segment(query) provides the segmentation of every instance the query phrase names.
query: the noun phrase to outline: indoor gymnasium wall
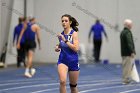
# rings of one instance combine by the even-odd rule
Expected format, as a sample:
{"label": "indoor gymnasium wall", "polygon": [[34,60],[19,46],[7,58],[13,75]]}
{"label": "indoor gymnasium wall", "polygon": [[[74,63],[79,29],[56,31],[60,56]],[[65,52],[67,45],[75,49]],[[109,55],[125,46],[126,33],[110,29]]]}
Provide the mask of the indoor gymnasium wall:
{"label": "indoor gymnasium wall", "polygon": [[0,32],[1,36],[0,34],[1,38],[0,36],[1,43],[0,41],[1,50],[2,52],[2,49],[7,41],[8,39],[7,34],[9,33],[9,29],[10,25],[9,27],[10,23],[9,22],[11,18],[10,16],[11,14],[7,8],[6,10],[7,6],[12,7],[12,0],[8,1],[10,0],[0,0],[0,8],[1,6],[0,11],[1,11],[0,13],[0,17],[1,29],[0,30],[1,34]]}
{"label": "indoor gymnasium wall", "polygon": [[[40,62],[41,61],[49,63],[48,62],[56,63],[59,55],[59,53],[56,53],[54,50],[55,45],[58,44],[58,38],[55,36],[59,33],[62,32],[63,29],[61,25],[61,16],[64,14],[70,14],[76,18],[79,22],[80,24],[79,28],[80,34],[79,32],[80,42],[84,44],[86,41],[87,43],[87,38],[83,38],[83,36],[86,37],[87,35],[87,30],[88,32],[86,25],[89,22],[85,19],[86,15],[84,14],[80,14],[81,12],[72,5],[73,1],[74,0],[35,0],[34,11],[34,13],[36,17],[38,20],[39,24],[41,24],[41,37],[42,49],[40,52],[37,48],[35,55],[37,56],[33,58]],[[81,6],[86,6],[86,1],[81,0],[79,4],[83,5]]]}
{"label": "indoor gymnasium wall", "polygon": [[[102,24],[103,24],[108,36],[108,41],[106,40],[104,36],[103,35],[103,40],[101,52],[101,56],[100,56],[103,61],[108,61],[112,63],[116,63],[121,62],[120,51],[119,36],[119,32],[114,28],[118,23],[117,24],[118,20],[117,22],[118,14],[118,1],[120,0],[89,0],[91,1],[87,2],[88,9],[87,10],[89,11],[95,16],[99,18]],[[88,25],[91,27],[95,22],[95,17],[89,17],[88,21],[89,23]],[[88,44],[87,47],[88,49]],[[91,48],[90,50],[92,51]]]}
{"label": "indoor gymnasium wall", "polygon": [[125,18],[127,18],[132,19],[133,23],[132,33],[133,33],[134,40],[136,52],[136,59],[139,64],[140,62],[140,42],[139,44],[140,40],[140,20],[139,22],[140,17],[140,13],[139,6],[140,0],[132,0],[134,1],[130,0],[120,0],[119,5],[120,9],[119,7],[119,24],[121,29],[123,24],[122,23]]}
{"label": "indoor gymnasium wall", "polygon": [[[140,23],[138,19],[140,19],[139,6],[140,1],[138,0],[108,0],[61,0],[27,0],[27,15],[30,16],[35,16],[41,28],[41,42],[42,48],[40,51],[37,46],[37,48],[35,53],[34,60],[35,61],[37,62],[56,63],[59,55],[59,53],[54,52],[54,48],[58,41],[57,36],[56,38],[57,33],[62,32],[63,29],[61,25],[61,16],[64,14],[70,14],[75,17],[78,21],[80,25],[79,26],[79,37],[80,43],[82,46],[83,44],[86,51],[87,59],[90,59],[92,56],[92,42],[88,44],[88,34],[91,27],[94,23],[96,18],[99,18],[104,25],[106,31],[108,35],[109,41],[106,41],[104,37],[101,53],[101,59],[106,60],[107,60],[111,63],[121,63],[120,48],[120,32],[123,28],[123,23],[124,19],[129,18],[133,20],[134,26],[132,30],[134,31],[133,33],[135,41],[137,56],[136,54],[136,59],[140,59],[140,44],[138,43],[140,40],[139,36],[140,34],[139,29],[139,25]],[[19,11],[23,12],[23,0],[14,0],[14,8],[18,10]],[[18,17],[14,14],[12,14],[11,33],[13,28],[17,23],[17,19]]]}
{"label": "indoor gymnasium wall", "polygon": [[8,41],[8,37],[10,25],[11,19],[11,13],[10,8],[11,8],[13,4],[13,0],[0,0],[1,6],[1,11],[0,15],[1,19],[1,30],[0,28],[1,32],[0,30],[1,34],[0,32],[1,36],[0,34],[1,38],[0,36],[1,40],[0,44],[1,48],[1,52],[3,48]]}
{"label": "indoor gymnasium wall", "polygon": [[26,10],[27,14],[26,12],[27,17],[30,16],[34,16],[34,9],[35,11],[34,6],[35,0],[27,0],[27,12]]}
{"label": "indoor gymnasium wall", "polygon": [[[133,22],[133,26],[132,31],[134,38],[136,50],[137,55],[136,56],[136,60],[139,60],[140,58],[140,44],[137,42],[140,42],[140,36],[139,38],[140,33],[139,28],[140,22],[136,19],[139,19],[140,18],[139,3],[140,1],[138,0],[133,0],[135,1],[129,0],[98,0],[99,4],[99,5],[97,6],[101,8],[97,8],[99,12],[98,14],[107,22],[113,26],[113,28],[108,25],[104,22],[104,24],[107,29],[106,28],[109,38],[109,42],[107,43],[104,42],[103,44],[104,44],[102,49],[102,53],[101,57],[104,58],[105,56],[111,61],[109,62],[117,63],[121,63],[120,46],[120,32],[123,28],[123,23],[126,18],[131,19]],[[117,25],[117,29],[116,27]],[[132,6],[134,7],[131,7]]]}
{"label": "indoor gymnasium wall", "polygon": [[[87,51],[92,51],[91,44],[92,43],[88,43],[88,34],[91,26],[94,22],[97,17],[101,19],[101,21],[104,25],[108,35],[110,41],[106,41],[104,37],[101,54],[101,59],[105,60],[109,60],[109,62],[114,63],[121,63],[120,48],[120,32],[123,28],[123,21],[125,18],[129,18],[133,20],[134,24],[133,33],[137,40],[135,43],[136,43],[136,48],[137,54],[136,59],[139,59],[140,55],[140,50],[138,49],[140,45],[138,43],[139,39],[138,34],[139,36],[139,23],[140,23],[137,19],[140,17],[138,13],[139,11],[138,5],[140,1],[138,0],[133,1],[129,0],[87,0],[89,1],[83,0],[58,0],[60,1],[52,0],[35,0],[34,5],[34,13],[36,17],[41,25],[43,29],[41,29],[42,50],[40,51],[37,50],[35,54],[35,60],[39,61],[48,62],[56,62],[59,54],[54,52],[54,48],[55,46],[58,42],[56,35],[56,33],[60,33],[63,29],[61,26],[61,16],[66,13],[70,14],[76,18],[80,24],[79,27],[79,35],[80,43],[85,45],[86,50],[87,50],[86,54],[90,53]],[[132,3],[133,7],[130,7]],[[89,57],[90,59],[91,55],[88,55]]]}
{"label": "indoor gymnasium wall", "polygon": [[[1,22],[2,24],[1,19],[2,17],[0,16],[0,56],[2,52],[2,33]],[[2,6],[1,0],[0,1],[0,14],[1,16],[1,12]]]}
{"label": "indoor gymnasium wall", "polygon": [[[104,42],[103,45],[102,49],[102,53],[101,57],[104,58],[104,57],[108,58],[110,62],[117,63],[121,63],[120,46],[120,33],[123,28],[123,23],[126,18],[131,19],[133,22],[133,26],[132,31],[134,38],[137,56],[136,54],[136,60],[139,60],[140,58],[140,44],[137,42],[140,42],[140,36],[139,38],[140,33],[139,28],[140,22],[137,20],[140,18],[139,3],[140,1],[138,0],[133,0],[135,1],[129,0],[98,0],[98,4],[97,7],[99,16],[101,16],[101,18],[105,20],[102,20],[107,22],[103,22],[105,26],[109,37],[109,41],[108,43]],[[110,25],[108,24],[112,24],[111,25],[110,27]],[[113,26],[113,28],[111,27],[112,25]],[[117,25],[117,29],[116,27]],[[132,6],[134,7],[131,7]]]}
{"label": "indoor gymnasium wall", "polygon": [[18,23],[18,19],[20,16],[24,16],[24,0],[9,0],[7,1],[11,1],[12,6],[11,7],[7,5],[8,7],[10,7],[5,9],[7,10],[12,13],[9,13],[12,15],[8,16],[12,18],[10,19],[12,20],[6,21],[10,23],[9,24],[10,27],[8,31],[9,31],[9,35],[7,32],[8,41],[8,44],[6,58],[6,63],[7,65],[12,64],[16,64],[17,63],[16,60],[17,53],[16,52],[16,46],[13,47],[13,41],[12,43],[13,39],[13,34],[14,28]]}

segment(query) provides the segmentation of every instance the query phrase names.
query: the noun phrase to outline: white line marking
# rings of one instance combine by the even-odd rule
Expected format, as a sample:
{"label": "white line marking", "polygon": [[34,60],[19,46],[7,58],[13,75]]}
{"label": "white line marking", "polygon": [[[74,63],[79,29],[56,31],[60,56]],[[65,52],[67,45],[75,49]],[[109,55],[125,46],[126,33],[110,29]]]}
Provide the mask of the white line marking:
{"label": "white line marking", "polygon": [[54,88],[50,89],[43,90],[31,92],[29,93],[38,93],[50,91],[54,90],[58,90],[60,88]]}
{"label": "white line marking", "polygon": [[[109,83],[104,83],[92,84],[81,85],[77,86],[80,87],[91,86],[102,85],[105,84],[103,85],[108,84],[114,84],[119,82],[117,82],[113,83],[113,82]],[[47,89],[38,91],[30,92],[31,93],[38,93],[50,91],[57,90],[60,88],[53,88],[51,89]],[[112,81],[113,81],[113,80],[112,79]],[[69,88],[69,87],[68,86],[68,88]]]}
{"label": "white line marking", "polygon": [[32,85],[25,86],[17,87],[10,88],[2,89],[0,91],[6,91],[13,90],[26,88],[35,87],[48,86],[54,85],[58,85],[60,83],[54,83],[50,84],[44,84]]}
{"label": "white line marking", "polygon": [[[33,81],[29,82],[25,81],[24,82],[12,83],[10,83],[0,84],[0,86],[5,86],[12,85],[16,85],[27,84],[31,84],[29,83],[33,84],[36,83],[40,83],[40,81]],[[55,82],[50,82],[53,83],[57,83]],[[47,81],[45,83],[49,83]],[[42,82],[43,84],[44,82],[45,81]]]}
{"label": "white line marking", "polygon": [[15,80],[11,80],[1,81],[0,83],[7,82],[20,82],[24,81],[22,82],[29,81],[33,81],[41,80],[45,80],[49,81],[47,80],[51,81],[49,80],[55,81],[55,80],[44,78],[40,78],[32,79],[24,78],[26,79]]}
{"label": "white line marking", "polygon": [[[94,89],[90,89],[78,92],[80,93],[84,93],[89,92],[93,91],[92,92],[94,91],[101,90],[109,89],[122,87],[126,87],[126,85],[120,85],[122,86],[118,86],[108,87],[100,88]],[[127,85],[127,87],[130,86],[135,86],[133,85]]]}
{"label": "white line marking", "polygon": [[[7,89],[2,89],[2,90],[0,90],[0,91],[5,91],[5,90],[15,90],[15,89],[29,88],[29,87],[40,87],[40,86],[49,86],[49,85],[56,85],[60,83],[51,83],[51,84],[38,84],[38,85],[33,85],[31,86],[31,85],[28,85],[28,86],[21,86],[21,87],[7,88]],[[98,80],[98,82],[97,81],[89,81],[92,82],[92,83],[97,82],[96,84],[86,84],[86,85],[81,85],[79,87],[85,87],[85,86],[95,86],[95,85],[113,84],[113,81],[118,81],[118,80],[110,80],[110,81],[106,81],[106,80]],[[13,85],[13,84],[28,84],[28,83],[32,83],[32,82],[23,82],[23,83],[20,82],[20,83],[7,83],[7,84],[1,84],[0,86],[2,86],[2,85]],[[86,81],[82,81],[82,83],[86,82]],[[105,82],[105,83],[100,83],[100,82]],[[20,80],[20,81],[23,81],[23,80]],[[26,81],[29,81],[29,80],[26,80]],[[45,90],[45,91],[48,91],[48,90]],[[106,81],[106,82],[105,81]],[[37,82],[36,83],[37,83]],[[81,83],[81,82],[80,82]],[[98,82],[99,82],[99,83]],[[98,84],[97,84],[98,83]],[[50,89],[49,89],[50,90]],[[53,90],[53,89],[52,89]]]}
{"label": "white line marking", "polygon": [[103,82],[111,82],[122,81],[118,79],[115,80],[96,80],[92,81],[94,80],[89,80],[79,81],[79,83],[86,83],[90,82],[94,83]]}
{"label": "white line marking", "polygon": [[110,83],[104,82],[106,83],[103,83],[91,84],[80,85],[77,87],[81,87],[90,86],[96,86],[101,85],[114,84],[118,84],[120,82],[108,82]]}
{"label": "white line marking", "polygon": [[139,91],[140,89],[133,89],[135,90],[130,90],[122,92],[119,93],[128,93],[136,91]]}
{"label": "white line marking", "polygon": [[[26,84],[26,83],[32,83],[33,80],[33,84],[35,81],[37,81],[36,84],[39,80],[43,80],[43,81],[46,80],[47,82],[48,80],[46,78],[38,78],[38,79],[28,79],[28,80],[10,80],[6,82],[9,82],[9,83],[0,84],[0,86],[4,86],[5,85],[6,86],[6,85],[12,85],[15,84],[16,85],[16,84]],[[121,81],[116,79],[116,80],[97,80],[97,81],[95,80],[95,81],[91,81],[91,80],[84,80],[84,81],[81,81],[79,83],[87,83],[87,82],[91,82],[94,83],[95,82],[98,83],[98,82],[113,82],[113,81]],[[20,82],[20,83],[12,83],[12,82]],[[51,81],[54,81],[54,80],[51,80]],[[21,82],[24,82],[24,83],[21,83]],[[50,80],[49,81],[50,81]]]}
{"label": "white line marking", "polygon": [[[31,93],[39,93],[49,91],[58,90],[60,88],[53,88],[51,89],[47,89],[38,91],[30,92]],[[108,84],[106,83],[99,83],[97,84],[91,84],[81,85],[77,86],[79,87],[92,86],[101,85],[105,84],[103,85]],[[113,82],[111,84],[115,84]],[[109,84],[111,83],[108,83]],[[68,88],[69,88],[69,87],[68,86]]]}
{"label": "white line marking", "polygon": [[[104,81],[105,79],[101,79],[93,78],[93,76],[89,78],[86,77],[82,78],[84,77],[77,79],[80,81],[92,81],[90,80],[99,81]],[[112,81],[113,80],[120,80],[122,79],[115,78],[111,78]],[[107,79],[105,80],[109,81],[111,79]]]}
{"label": "white line marking", "polygon": [[19,82],[21,83],[12,83],[0,84],[0,86],[2,86],[13,85],[26,84],[33,83],[35,82],[21,82],[23,83]]}

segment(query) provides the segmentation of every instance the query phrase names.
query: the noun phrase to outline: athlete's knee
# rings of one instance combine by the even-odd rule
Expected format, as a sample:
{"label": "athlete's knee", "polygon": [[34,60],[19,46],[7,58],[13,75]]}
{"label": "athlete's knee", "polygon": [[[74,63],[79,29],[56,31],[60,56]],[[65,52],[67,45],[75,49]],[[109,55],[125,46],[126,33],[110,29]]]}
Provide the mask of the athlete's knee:
{"label": "athlete's knee", "polygon": [[71,88],[76,88],[77,86],[77,84],[70,84],[72,83],[69,84]]}
{"label": "athlete's knee", "polygon": [[62,86],[66,86],[66,81],[64,80],[60,80],[60,85]]}
{"label": "athlete's knee", "polygon": [[70,85],[71,93],[78,93],[77,90],[77,84],[68,84]]}

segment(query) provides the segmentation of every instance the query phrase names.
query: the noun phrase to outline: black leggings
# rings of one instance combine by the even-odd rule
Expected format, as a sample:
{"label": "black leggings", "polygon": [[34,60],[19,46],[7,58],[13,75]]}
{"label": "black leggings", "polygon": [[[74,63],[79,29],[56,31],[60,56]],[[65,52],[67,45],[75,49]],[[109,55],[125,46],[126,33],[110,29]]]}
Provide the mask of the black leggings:
{"label": "black leggings", "polygon": [[21,44],[21,45],[20,49],[17,49],[17,67],[20,67],[20,63],[23,62],[24,64],[24,66],[26,66],[25,61],[25,54],[26,56],[24,45],[25,44]]}
{"label": "black leggings", "polygon": [[95,40],[94,38],[93,42],[94,46],[93,44],[94,47],[93,52],[94,54],[93,55],[96,61],[99,61],[100,57],[100,53],[102,42],[102,40]]}

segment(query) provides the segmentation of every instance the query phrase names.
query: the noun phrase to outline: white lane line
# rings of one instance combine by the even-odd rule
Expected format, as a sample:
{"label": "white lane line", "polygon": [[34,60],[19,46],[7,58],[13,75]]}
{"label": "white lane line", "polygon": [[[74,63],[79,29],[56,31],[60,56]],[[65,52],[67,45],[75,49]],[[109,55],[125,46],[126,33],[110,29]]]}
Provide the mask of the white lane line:
{"label": "white lane line", "polygon": [[78,87],[82,87],[89,86],[97,86],[101,85],[114,84],[118,84],[120,82],[110,82],[106,83],[107,82],[103,83],[90,84],[79,85]]}
{"label": "white lane line", "polygon": [[[30,83],[35,83],[35,82],[6,83],[6,84],[0,84],[0,86],[8,86],[8,85],[30,84]],[[37,82],[36,83],[37,83]]]}
{"label": "white lane line", "polygon": [[117,79],[115,80],[96,80],[92,81],[94,80],[89,80],[79,81],[79,83],[86,83],[90,82],[94,83],[107,82],[116,82],[120,81],[121,83],[121,80]]}
{"label": "white lane line", "polygon": [[28,88],[35,87],[39,87],[44,86],[45,88],[45,86],[58,85],[60,83],[53,83],[49,84],[44,84],[32,85],[25,86],[17,87],[10,88],[2,89],[0,91],[6,91],[19,89]]}
{"label": "white lane line", "polygon": [[119,92],[122,93],[128,93],[133,92],[140,91],[140,89],[134,89],[132,90],[125,91],[123,92]]}
{"label": "white lane line", "polygon": [[[22,82],[14,83],[10,83],[0,84],[0,86],[4,86],[15,85],[17,85],[28,84],[32,83],[30,84],[39,83],[41,82],[39,81],[33,81],[29,82],[25,81],[27,82]],[[50,83],[46,81],[45,81],[45,83]],[[43,81],[42,83],[44,83]],[[52,81],[51,83],[53,83]],[[54,83],[56,83],[55,81]]]}
{"label": "white lane line", "polygon": [[[113,82],[109,83],[104,83],[92,84],[79,85],[78,87],[81,88],[79,87],[92,86],[102,85],[111,84],[115,84],[119,82],[117,82],[113,83]],[[53,88],[51,89],[47,89],[38,91],[30,92],[31,93],[38,93],[50,91],[58,90],[60,88]],[[68,88],[69,88],[69,87],[68,86]]]}
{"label": "white lane line", "polygon": [[30,92],[31,93],[38,93],[50,91],[58,90],[60,88],[53,88],[51,89],[42,90],[38,91]]}
{"label": "white lane line", "polygon": [[[44,80],[43,81],[45,80],[48,81],[48,79],[44,78],[39,78],[37,79],[31,79],[23,80],[25,79],[17,80],[10,80],[3,82],[0,82],[1,83],[5,83],[4,84],[0,84],[0,86],[6,85],[17,84],[19,83],[12,83],[15,82],[31,82]],[[94,83],[95,82],[95,83],[102,82],[108,82],[119,81],[121,80],[117,79],[115,80],[93,80],[95,81],[92,80],[79,80],[79,83],[85,83],[90,82]],[[56,80],[49,80],[50,81],[52,82]],[[6,83],[4,82],[8,82],[9,83]]]}
{"label": "white lane line", "polygon": [[49,81],[47,80],[51,81],[49,80],[55,81],[55,80],[44,78],[40,78],[32,79],[24,78],[26,79],[15,80],[11,80],[1,81],[0,83],[9,82],[19,82],[32,81],[36,81],[39,80],[37,81],[41,80],[45,80]]}
{"label": "white lane line", "polygon": [[[4,89],[0,90],[0,91],[11,90],[18,89],[31,87],[35,87],[46,86],[60,84],[58,83],[53,83],[49,84],[44,84],[34,85],[30,86],[32,85],[28,86],[24,86],[11,88]],[[98,85],[102,85],[109,83],[107,84],[110,84],[114,81],[119,81],[117,80],[112,80],[108,81],[104,80],[100,80],[99,79],[98,83],[99,82],[97,85],[97,83],[95,84],[91,84],[81,85],[78,87],[91,86],[89,85],[93,86]],[[1,84],[0,86],[4,85],[8,85],[19,84],[24,84],[33,83],[31,82],[27,82],[21,83],[22,82],[18,83],[13,83]],[[106,81],[105,83],[100,83],[99,80],[100,81],[101,81],[101,82]],[[98,81],[91,81],[89,81],[93,83]],[[81,81],[83,82],[79,82],[82,83],[87,82],[85,81]],[[37,83],[37,82],[36,81],[36,83]],[[45,91],[46,91],[46,90],[45,89]]]}
{"label": "white lane line", "polygon": [[[16,83],[11,83],[14,82],[29,82],[34,81],[32,82],[37,81],[44,81],[44,80],[48,81],[48,80],[52,82],[52,81],[56,81],[55,80],[51,80],[44,78],[38,78],[36,79],[29,79],[25,80],[27,79],[14,80],[1,81],[0,84],[1,82],[0,86],[6,85],[10,84],[8,85],[14,84],[18,84]],[[120,79],[115,79],[117,80],[93,80],[95,81],[91,80],[79,80],[79,83],[92,82],[98,83],[99,82],[109,82],[116,81],[120,81]],[[5,84],[2,84],[3,83]]]}
{"label": "white lane line", "polygon": [[[0,84],[0,86],[15,85],[27,84],[34,83],[38,83],[40,81],[35,81],[31,82],[33,81],[29,82],[25,81],[24,82],[16,83],[10,83]],[[117,80],[112,80],[108,81],[104,80],[101,80],[97,81],[88,81],[91,83],[95,83],[104,82],[109,83],[107,82],[119,81]],[[80,83],[89,83],[86,81],[80,81]],[[16,82],[18,82],[17,80]],[[48,83],[47,81],[46,83]],[[54,81],[54,83],[55,83],[55,82]]]}
{"label": "white lane line", "polygon": [[[94,89],[90,89],[78,92],[80,93],[93,92],[94,91],[101,90],[110,89],[117,88],[126,87],[126,85],[120,85],[122,86],[118,85],[120,86],[107,87]],[[127,87],[130,86],[135,86],[133,85],[127,85]]]}
{"label": "white lane line", "polygon": [[78,81],[92,81],[90,80],[94,81],[92,80],[97,81],[106,81],[104,80],[108,81],[112,80],[110,81],[114,80],[112,81],[117,80],[122,80],[120,78],[116,78],[106,79],[102,79],[92,78],[94,77],[89,78],[85,77],[86,78],[79,78]]}

